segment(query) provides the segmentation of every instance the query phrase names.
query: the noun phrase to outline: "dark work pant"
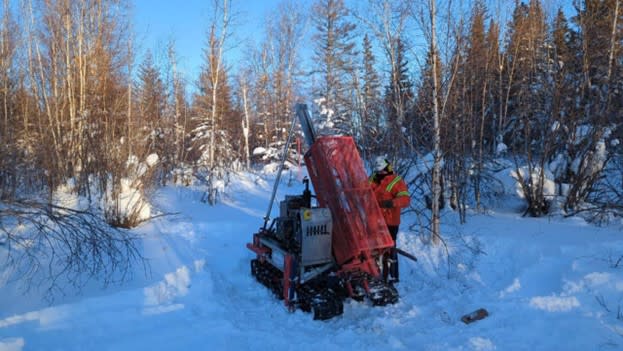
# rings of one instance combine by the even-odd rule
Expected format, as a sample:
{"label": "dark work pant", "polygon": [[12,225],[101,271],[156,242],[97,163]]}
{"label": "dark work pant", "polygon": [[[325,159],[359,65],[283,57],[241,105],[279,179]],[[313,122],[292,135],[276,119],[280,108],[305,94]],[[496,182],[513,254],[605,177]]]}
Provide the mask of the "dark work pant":
{"label": "dark work pant", "polygon": [[[392,263],[389,267],[389,275],[391,279],[397,280],[399,279],[398,256],[396,250],[391,250],[390,257]],[[394,249],[396,246],[397,237],[399,226],[388,226],[388,229],[394,242]]]}

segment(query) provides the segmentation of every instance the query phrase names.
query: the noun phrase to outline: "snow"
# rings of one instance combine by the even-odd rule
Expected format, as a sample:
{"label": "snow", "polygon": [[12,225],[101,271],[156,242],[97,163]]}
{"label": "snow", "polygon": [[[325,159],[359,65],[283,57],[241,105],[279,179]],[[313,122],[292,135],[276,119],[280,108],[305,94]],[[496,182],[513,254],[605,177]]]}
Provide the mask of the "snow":
{"label": "snow", "polygon": [[[531,174],[528,166],[523,166],[516,170],[511,170],[511,177],[517,180],[522,180],[526,183],[531,184],[539,184],[539,178],[542,172],[540,167],[533,167]],[[550,198],[556,195],[556,184],[554,180],[554,175],[550,171],[546,169],[543,175],[544,176],[543,183],[543,194],[546,198]],[[519,181],[516,181],[516,191],[518,196],[523,199],[526,198],[523,188]]]}
{"label": "snow", "polygon": [[498,143],[496,147],[496,155],[501,155],[505,153],[508,149],[508,147],[506,144],[502,143]]}
{"label": "snow", "polygon": [[59,186],[53,195],[53,202],[56,206],[68,208],[73,209],[83,210],[88,208],[88,201],[76,195],[74,190],[75,186],[74,181],[70,180],[65,184]]}
{"label": "snow", "polygon": [[267,153],[267,149],[263,147],[255,147],[252,153],[254,156],[259,155],[265,155],[263,154]]}
{"label": "snow", "polygon": [[153,153],[149,155],[148,155],[146,159],[146,163],[148,167],[152,167],[156,165],[157,164],[159,160],[159,156],[157,154]]}
{"label": "snow", "polygon": [[[0,351],[50,350],[370,350],[623,350],[623,238],[621,224],[598,228],[578,218],[525,218],[512,206],[500,206],[499,210],[470,215],[467,224],[459,226],[457,214],[444,209],[442,229],[445,244],[434,248],[423,235],[408,229],[419,220],[413,214],[405,213],[398,239],[399,247],[418,256],[418,263],[401,259],[400,302],[382,308],[354,301],[346,301],[343,315],[327,321],[313,321],[311,315],[298,310],[291,313],[250,275],[250,261],[254,255],[244,246],[262,225],[272,188],[272,178],[248,174],[236,177],[215,207],[200,202],[204,189],[198,186],[162,188],[153,198],[151,211],[176,214],[156,218],[133,230],[142,237],[141,252],[151,263],[148,275],[138,266],[131,280],[120,286],[88,286],[82,291],[58,297],[49,305],[36,288],[24,293],[15,281],[0,280]],[[300,194],[303,184],[283,179],[276,198],[278,202],[287,194]],[[488,309],[489,317],[468,325],[461,322],[460,317],[479,308]],[[506,200],[511,204],[516,204],[517,198],[511,193]]]}
{"label": "snow", "polygon": [[535,308],[551,312],[560,312],[569,311],[575,308],[580,306],[579,302],[575,296],[568,297],[564,296],[538,296],[530,299],[530,305]]}
{"label": "snow", "polygon": [[151,215],[151,206],[143,196],[142,192],[138,188],[139,184],[135,181],[132,181],[128,178],[122,178],[120,181],[121,185],[120,194],[117,201],[111,200],[113,195],[109,195],[102,201],[105,201],[104,207],[107,212],[116,212],[119,218],[128,218],[135,214],[138,220],[141,221],[148,219]]}

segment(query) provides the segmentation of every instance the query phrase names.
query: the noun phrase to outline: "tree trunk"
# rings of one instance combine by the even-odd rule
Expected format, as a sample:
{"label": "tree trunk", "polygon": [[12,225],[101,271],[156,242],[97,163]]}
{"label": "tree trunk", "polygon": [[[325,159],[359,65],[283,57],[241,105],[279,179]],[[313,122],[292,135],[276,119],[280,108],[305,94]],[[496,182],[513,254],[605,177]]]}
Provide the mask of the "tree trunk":
{"label": "tree trunk", "polygon": [[245,153],[246,165],[247,169],[251,169],[250,150],[249,142],[250,122],[250,114],[248,106],[248,89],[247,82],[245,77],[241,77],[241,83],[240,81],[243,103],[244,117],[242,121],[243,134],[244,142],[244,149]]}
{"label": "tree trunk", "polygon": [[437,52],[435,16],[436,17],[435,0],[430,0],[431,36],[432,67],[433,71],[433,115],[433,130],[434,136],[433,147],[434,161],[432,175],[432,203],[431,234],[433,243],[438,246],[441,240],[440,225],[440,205],[439,201],[441,196],[441,143],[440,120],[440,114],[438,102],[438,98],[439,84],[437,74]]}

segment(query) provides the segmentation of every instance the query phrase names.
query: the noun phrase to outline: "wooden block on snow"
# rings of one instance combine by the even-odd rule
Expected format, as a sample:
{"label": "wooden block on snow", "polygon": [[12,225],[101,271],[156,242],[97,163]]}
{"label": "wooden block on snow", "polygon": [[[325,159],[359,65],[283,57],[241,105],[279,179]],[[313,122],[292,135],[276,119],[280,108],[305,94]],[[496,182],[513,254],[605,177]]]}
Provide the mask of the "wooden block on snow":
{"label": "wooden block on snow", "polygon": [[483,308],[481,308],[477,310],[465,315],[461,317],[461,319],[465,324],[469,324],[478,320],[480,320],[486,318],[489,314],[487,310]]}

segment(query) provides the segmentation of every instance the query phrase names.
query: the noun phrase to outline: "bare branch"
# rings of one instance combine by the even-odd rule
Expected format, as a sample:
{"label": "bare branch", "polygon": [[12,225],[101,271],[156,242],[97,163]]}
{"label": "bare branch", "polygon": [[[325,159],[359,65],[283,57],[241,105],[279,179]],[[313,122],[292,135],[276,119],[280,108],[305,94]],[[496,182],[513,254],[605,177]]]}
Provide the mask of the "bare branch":
{"label": "bare branch", "polygon": [[0,235],[4,235],[4,245],[7,249],[6,262],[4,266],[14,280],[20,280],[24,289],[28,290],[37,287],[45,291],[46,297],[52,301],[58,293],[64,294],[67,286],[75,287],[78,291],[90,281],[100,281],[105,286],[114,283],[123,283],[132,277],[134,263],[143,264],[143,269],[148,273],[148,267],[137,246],[138,237],[128,232],[110,227],[102,220],[91,212],[63,207],[31,200],[16,200],[2,205],[0,212]]}

